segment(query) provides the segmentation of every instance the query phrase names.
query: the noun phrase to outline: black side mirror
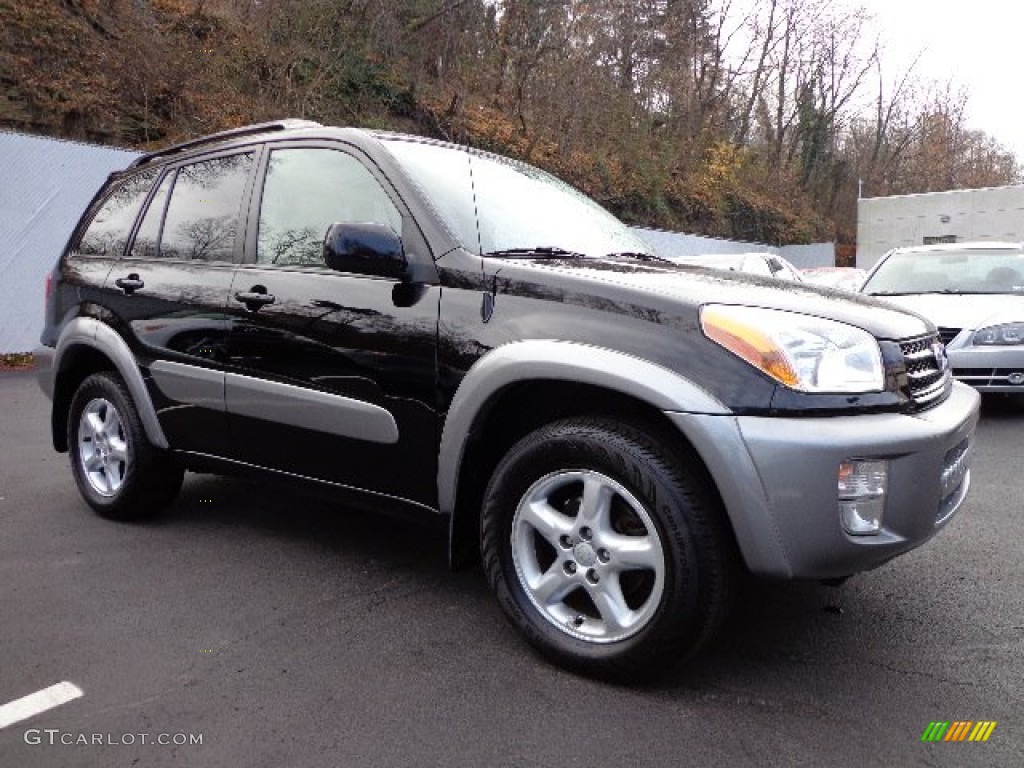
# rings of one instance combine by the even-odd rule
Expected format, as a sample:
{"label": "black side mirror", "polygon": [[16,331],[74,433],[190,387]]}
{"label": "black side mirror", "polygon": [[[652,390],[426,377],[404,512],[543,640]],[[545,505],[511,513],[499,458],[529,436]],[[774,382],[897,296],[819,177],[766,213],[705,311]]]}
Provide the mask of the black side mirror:
{"label": "black side mirror", "polygon": [[328,228],[323,247],[324,260],[329,269],[357,274],[395,278],[401,278],[406,274],[408,266],[401,239],[388,226],[372,223],[335,223]]}

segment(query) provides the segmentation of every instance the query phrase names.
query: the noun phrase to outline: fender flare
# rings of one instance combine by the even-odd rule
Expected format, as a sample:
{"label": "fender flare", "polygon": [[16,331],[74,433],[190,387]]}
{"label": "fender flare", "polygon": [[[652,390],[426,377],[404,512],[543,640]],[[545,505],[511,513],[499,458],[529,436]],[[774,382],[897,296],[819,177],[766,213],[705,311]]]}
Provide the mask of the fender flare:
{"label": "fender flare", "polygon": [[65,355],[79,345],[97,350],[111,361],[128,388],[150,444],[165,450],[169,448],[169,444],[161,427],[140,370],[134,355],[122,337],[105,323],[90,317],[79,317],[70,321],[60,334],[54,355],[53,382],[56,383],[65,364]]}
{"label": "fender flare", "polygon": [[466,446],[481,418],[486,416],[497,395],[511,384],[540,380],[559,380],[588,384],[615,391],[643,401],[663,411],[724,415],[732,412],[705,390],[677,373],[657,364],[623,352],[574,342],[551,340],[525,340],[502,345],[488,352],[474,364],[459,385],[445,418],[438,459],[438,503],[440,512],[451,516],[453,523],[461,468]]}

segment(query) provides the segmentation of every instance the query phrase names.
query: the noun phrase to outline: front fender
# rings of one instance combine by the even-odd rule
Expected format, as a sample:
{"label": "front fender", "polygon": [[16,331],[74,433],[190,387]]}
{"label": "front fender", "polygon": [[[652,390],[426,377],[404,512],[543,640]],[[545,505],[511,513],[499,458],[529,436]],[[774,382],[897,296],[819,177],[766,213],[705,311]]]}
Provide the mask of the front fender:
{"label": "front fender", "polygon": [[459,478],[466,445],[477,426],[481,423],[502,390],[516,383],[541,380],[569,381],[587,384],[622,393],[664,411],[725,415],[730,413],[728,408],[702,388],[675,372],[649,361],[618,351],[579,343],[553,340],[527,340],[502,345],[487,353],[476,362],[459,385],[445,419],[438,460],[438,491],[439,511],[454,516]]}

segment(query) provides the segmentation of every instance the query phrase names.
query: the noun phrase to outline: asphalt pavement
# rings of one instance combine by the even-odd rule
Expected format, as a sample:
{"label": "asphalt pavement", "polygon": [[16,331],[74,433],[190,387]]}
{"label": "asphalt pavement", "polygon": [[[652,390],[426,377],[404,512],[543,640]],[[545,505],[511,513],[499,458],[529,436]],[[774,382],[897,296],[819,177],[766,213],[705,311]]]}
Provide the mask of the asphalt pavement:
{"label": "asphalt pavement", "polygon": [[[693,663],[643,687],[612,686],[564,673],[535,656],[504,621],[478,569],[451,574],[446,566],[444,529],[362,513],[261,482],[189,474],[180,499],[158,521],[122,525],[95,517],[78,496],[66,459],[49,446],[48,407],[31,373],[0,373],[0,706],[67,680],[83,695],[0,731],[0,766],[221,766],[245,768],[307,766],[555,766],[1024,766],[1024,404],[987,401],[979,429],[971,496],[957,518],[928,545],[839,587],[802,583],[750,584],[715,646]],[[922,743],[921,736],[931,721],[996,721],[988,742]]]}

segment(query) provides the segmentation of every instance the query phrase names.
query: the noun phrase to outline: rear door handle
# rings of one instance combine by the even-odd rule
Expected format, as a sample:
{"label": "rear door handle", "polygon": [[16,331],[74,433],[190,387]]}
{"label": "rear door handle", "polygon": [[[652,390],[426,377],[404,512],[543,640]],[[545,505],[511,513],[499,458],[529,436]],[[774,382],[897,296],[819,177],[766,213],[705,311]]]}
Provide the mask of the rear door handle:
{"label": "rear door handle", "polygon": [[126,277],[115,279],[115,285],[122,290],[125,294],[130,295],[135,291],[144,287],[144,281],[140,279],[139,275],[135,273],[131,273]]}
{"label": "rear door handle", "polygon": [[266,292],[266,289],[261,286],[255,286],[249,291],[239,292],[234,295],[235,300],[245,304],[250,311],[256,311],[263,306],[273,304],[276,300],[275,296]]}

